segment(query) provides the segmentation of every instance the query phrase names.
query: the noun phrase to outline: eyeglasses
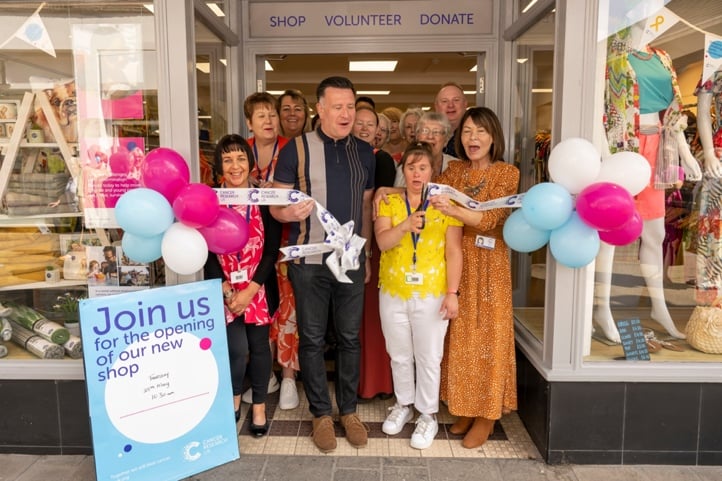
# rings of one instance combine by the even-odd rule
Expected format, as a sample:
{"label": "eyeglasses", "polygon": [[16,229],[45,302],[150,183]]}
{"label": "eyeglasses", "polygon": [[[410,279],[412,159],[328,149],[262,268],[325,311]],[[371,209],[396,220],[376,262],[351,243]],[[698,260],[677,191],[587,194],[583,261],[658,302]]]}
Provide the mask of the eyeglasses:
{"label": "eyeglasses", "polygon": [[446,133],[442,130],[438,130],[436,129],[432,130],[428,128],[422,128],[417,131],[417,136],[421,135],[433,137],[437,138],[439,137],[443,137]]}

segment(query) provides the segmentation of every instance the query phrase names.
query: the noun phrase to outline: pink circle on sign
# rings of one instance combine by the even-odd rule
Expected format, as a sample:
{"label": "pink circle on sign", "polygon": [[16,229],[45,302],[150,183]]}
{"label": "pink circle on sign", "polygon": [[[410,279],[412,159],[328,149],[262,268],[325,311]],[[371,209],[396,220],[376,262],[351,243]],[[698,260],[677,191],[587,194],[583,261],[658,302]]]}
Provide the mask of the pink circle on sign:
{"label": "pink circle on sign", "polygon": [[212,342],[209,338],[202,338],[200,342],[200,348],[203,350],[207,350],[211,348]]}

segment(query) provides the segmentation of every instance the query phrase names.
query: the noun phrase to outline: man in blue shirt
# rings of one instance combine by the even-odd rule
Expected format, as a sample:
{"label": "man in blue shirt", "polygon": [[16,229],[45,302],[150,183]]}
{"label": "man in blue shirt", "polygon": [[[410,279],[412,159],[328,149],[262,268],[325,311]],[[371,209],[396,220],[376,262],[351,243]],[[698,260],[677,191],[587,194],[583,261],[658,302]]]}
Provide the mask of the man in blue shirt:
{"label": "man in blue shirt", "polygon": [[[336,445],[324,357],[325,337],[328,320],[329,305],[333,306],[337,346],[335,395],[341,422],[349,442],[354,447],[364,447],[367,443],[367,429],[356,413],[360,363],[360,348],[359,333],[362,317],[365,281],[369,270],[368,257],[358,270],[346,272],[352,283],[339,282],[325,264],[325,256],[313,255],[288,263],[288,274],[294,289],[299,336],[299,358],[305,391],[313,417],[313,441],[322,452],[333,451]],[[319,127],[314,131],[306,133],[289,143],[281,150],[274,175],[274,188],[297,189],[307,194],[324,207],[342,224],[353,220],[355,233],[369,240],[372,234],[371,207],[374,184],[375,157],[371,146],[351,135],[355,117],[355,90],[351,81],[343,77],[329,77],[321,82],[317,88]],[[271,213],[278,221],[290,223],[289,245],[309,244],[323,242],[325,231],[313,212],[315,201],[309,200],[286,206],[271,206]]]}

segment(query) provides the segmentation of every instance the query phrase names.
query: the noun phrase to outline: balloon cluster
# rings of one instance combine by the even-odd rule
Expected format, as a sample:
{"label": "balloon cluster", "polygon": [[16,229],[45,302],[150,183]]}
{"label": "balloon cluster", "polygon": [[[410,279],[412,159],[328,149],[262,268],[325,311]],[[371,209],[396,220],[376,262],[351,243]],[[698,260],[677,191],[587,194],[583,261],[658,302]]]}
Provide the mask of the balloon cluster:
{"label": "balloon cluster", "polygon": [[582,267],[590,263],[598,253],[601,241],[618,246],[630,244],[640,236],[642,229],[642,220],[636,209],[633,197],[643,190],[650,182],[651,170],[648,162],[642,155],[632,152],[618,152],[602,160],[599,151],[589,142],[580,138],[571,138],[561,142],[551,151],[548,164],[550,176],[553,181],[538,184],[529,189],[524,195],[521,208],[510,215],[504,226],[503,237],[509,247],[520,252],[531,252],[542,247],[548,242],[552,254],[559,263],[572,268]]}
{"label": "balloon cluster", "polygon": [[151,150],[145,157],[140,167],[140,187],[128,191],[120,197],[115,207],[116,222],[124,231],[122,242],[123,253],[136,262],[150,262],[158,259],[162,256],[167,267],[179,274],[186,275],[197,272],[204,266],[209,252],[224,254],[241,251],[248,239],[248,225],[243,216],[233,209],[220,205],[215,191],[205,184],[189,182],[190,176],[188,165],[181,155],[172,149],[162,147]]}

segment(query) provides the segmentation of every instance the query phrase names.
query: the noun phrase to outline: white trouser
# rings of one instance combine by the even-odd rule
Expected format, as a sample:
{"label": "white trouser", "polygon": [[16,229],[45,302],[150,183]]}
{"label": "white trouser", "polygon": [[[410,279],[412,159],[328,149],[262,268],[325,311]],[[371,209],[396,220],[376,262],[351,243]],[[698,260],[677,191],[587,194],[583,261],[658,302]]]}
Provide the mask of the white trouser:
{"label": "white trouser", "polygon": [[382,330],[385,338],[386,348],[391,360],[391,364],[395,395],[398,403],[402,405],[413,405],[421,414],[433,414],[438,412],[439,400],[441,361],[443,356],[444,340],[449,320],[443,319],[439,311],[443,298],[429,296],[422,298],[415,294],[412,298],[406,301],[380,291],[379,296],[379,307]]}

